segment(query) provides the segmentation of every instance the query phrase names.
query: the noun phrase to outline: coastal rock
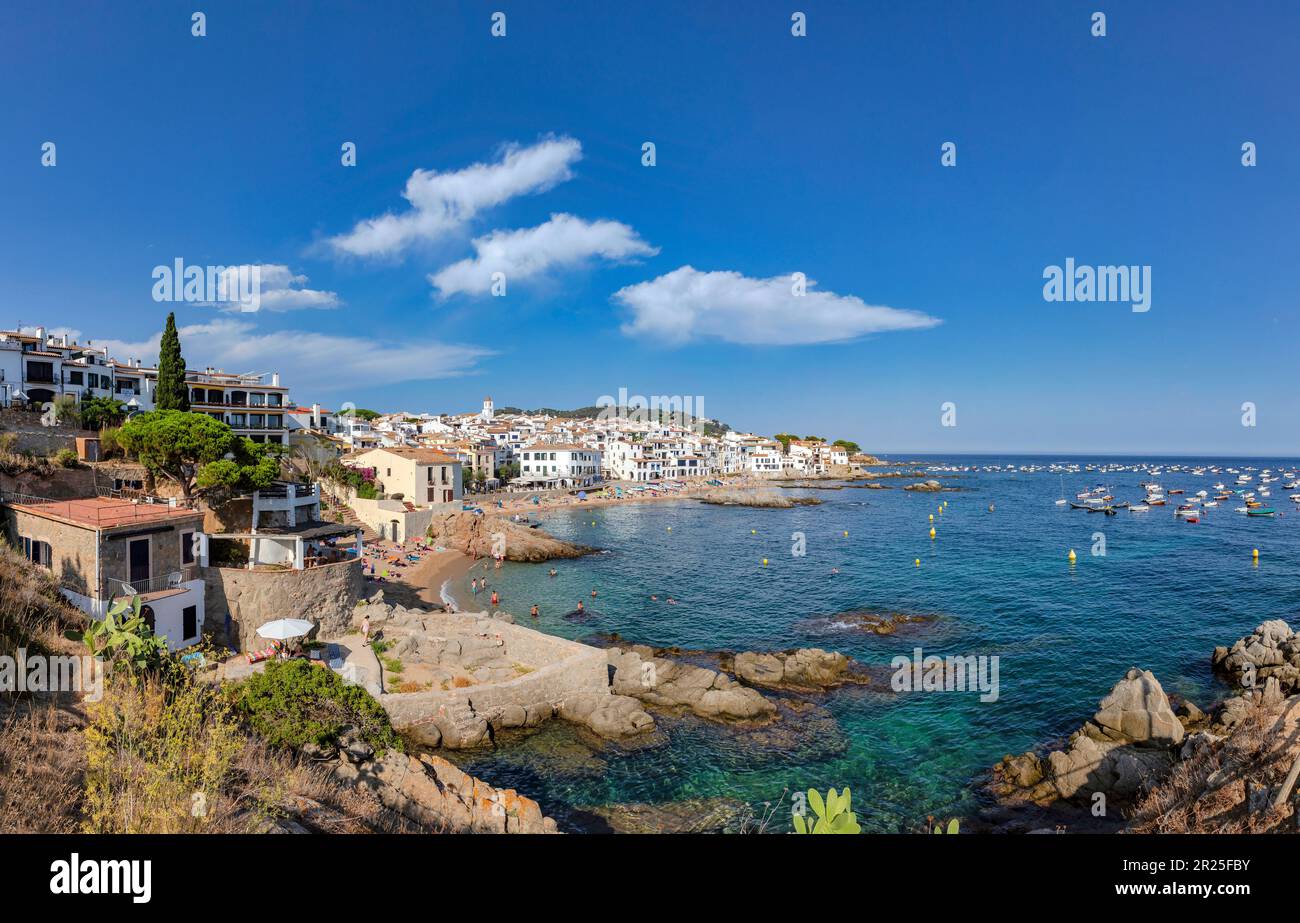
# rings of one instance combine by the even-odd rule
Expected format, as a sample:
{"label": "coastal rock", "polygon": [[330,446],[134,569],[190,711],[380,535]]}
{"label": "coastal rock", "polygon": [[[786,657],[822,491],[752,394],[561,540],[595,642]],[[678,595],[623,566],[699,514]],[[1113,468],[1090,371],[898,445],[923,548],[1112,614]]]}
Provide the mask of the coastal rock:
{"label": "coastal rock", "polygon": [[701,503],[726,506],[741,506],[755,508],[788,508],[799,506],[819,505],[822,500],[810,497],[791,497],[767,490],[728,490],[714,492],[699,498]]}
{"label": "coastal rock", "polygon": [[504,539],[504,557],[512,561],[539,562],[559,558],[574,558],[593,553],[595,549],[557,539],[543,531],[515,522],[504,516],[481,515],[470,512],[455,512],[434,517],[429,528],[429,536],[432,543],[455,549],[474,557],[490,558],[500,546],[498,536]]}
{"label": "coastal rock", "polygon": [[654,729],[656,723],[634,698],[622,695],[594,693],[573,694],[560,703],[557,713],[560,718],[586,727],[602,738],[616,739],[634,736]]}
{"label": "coastal rock", "polygon": [[418,758],[390,749],[383,758],[354,765],[342,760],[335,765],[335,778],[372,790],[385,806],[430,829],[455,832],[496,833],[555,833],[555,821],[545,816],[536,802],[511,789],[498,789],[465,773],[441,757],[426,755]]}
{"label": "coastal rock", "polygon": [[1093,721],[1107,737],[1116,740],[1163,746],[1176,745],[1182,741],[1184,734],[1183,727],[1173,713],[1169,701],[1160,684],[1151,672],[1132,668],[1102,701]]}
{"label": "coastal rock", "polygon": [[742,721],[771,720],[776,714],[776,706],[755,690],[740,684],[724,673],[655,656],[649,648],[635,649],[610,648],[607,652],[609,664],[615,669],[610,686],[616,694],[633,697],[658,707],[686,709],[702,717],[719,720]]}
{"label": "coastal rock", "polygon": [[845,655],[816,648],[808,648],[775,653],[744,652],[735,655],[734,659],[723,658],[722,667],[734,673],[742,682],[767,688],[789,690],[823,690],[850,683],[866,684],[871,681],[864,671],[855,669],[857,663]]}
{"label": "coastal rock", "polygon": [[1239,686],[1251,687],[1275,677],[1280,692],[1284,694],[1300,691],[1300,638],[1285,621],[1278,619],[1264,622],[1249,635],[1239,640],[1229,648],[1216,647],[1211,659],[1213,667],[1218,671],[1229,675]]}
{"label": "coastal rock", "polygon": [[919,482],[903,486],[904,491],[931,492],[937,492],[943,489],[939,481],[931,479],[924,482]]}
{"label": "coastal rock", "polygon": [[1073,734],[1064,749],[1051,751],[1043,761],[1030,752],[1018,757],[1007,756],[993,769],[993,792],[1008,801],[1029,801],[1045,807],[1055,801],[1075,801],[1099,792],[1123,802],[1131,802],[1168,775],[1174,761],[1174,747],[1183,741],[1184,731],[1159,683],[1150,672],[1132,668],[1101,701],[1094,718]]}

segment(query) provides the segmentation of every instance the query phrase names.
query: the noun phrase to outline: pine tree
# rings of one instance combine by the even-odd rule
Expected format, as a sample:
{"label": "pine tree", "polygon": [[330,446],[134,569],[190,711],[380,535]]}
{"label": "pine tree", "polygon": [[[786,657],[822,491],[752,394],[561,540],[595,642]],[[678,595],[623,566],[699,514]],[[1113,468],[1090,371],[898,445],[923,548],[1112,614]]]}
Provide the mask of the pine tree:
{"label": "pine tree", "polygon": [[190,408],[186,378],[186,366],[181,350],[173,312],[169,313],[161,340],[155,406],[158,410],[177,410],[189,412]]}

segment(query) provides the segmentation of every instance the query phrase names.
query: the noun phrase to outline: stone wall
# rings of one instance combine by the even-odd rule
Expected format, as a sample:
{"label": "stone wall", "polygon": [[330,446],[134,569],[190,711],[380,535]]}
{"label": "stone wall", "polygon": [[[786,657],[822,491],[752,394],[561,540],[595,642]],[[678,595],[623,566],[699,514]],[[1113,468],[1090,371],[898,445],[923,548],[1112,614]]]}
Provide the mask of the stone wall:
{"label": "stone wall", "polygon": [[379,698],[396,729],[405,730],[424,724],[465,704],[478,714],[515,705],[525,710],[543,706],[548,710],[573,694],[592,692],[609,694],[609,670],[605,651],[495,619],[480,616],[452,616],[479,623],[484,631],[501,635],[512,657],[535,667],[531,672],[503,682],[478,684],[470,687],[384,695]]}
{"label": "stone wall", "polygon": [[361,563],[355,559],[302,570],[257,570],[211,567],[205,569],[206,596],[206,622],[216,641],[243,650],[255,649],[268,643],[256,635],[256,629],[267,622],[282,618],[306,619],[318,623],[321,636],[338,636],[350,630],[353,610],[363,593],[364,582]]}

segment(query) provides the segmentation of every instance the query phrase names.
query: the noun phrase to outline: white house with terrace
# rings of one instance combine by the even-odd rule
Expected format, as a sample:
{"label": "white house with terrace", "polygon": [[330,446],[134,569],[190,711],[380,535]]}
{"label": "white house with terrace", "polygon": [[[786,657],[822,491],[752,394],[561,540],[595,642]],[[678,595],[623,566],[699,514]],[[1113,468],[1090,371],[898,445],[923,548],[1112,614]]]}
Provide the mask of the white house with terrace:
{"label": "white house with terrace", "polygon": [[520,475],[511,481],[517,486],[567,488],[592,486],[601,480],[601,453],[597,450],[574,444],[536,442],[524,446],[519,453],[520,463]]}

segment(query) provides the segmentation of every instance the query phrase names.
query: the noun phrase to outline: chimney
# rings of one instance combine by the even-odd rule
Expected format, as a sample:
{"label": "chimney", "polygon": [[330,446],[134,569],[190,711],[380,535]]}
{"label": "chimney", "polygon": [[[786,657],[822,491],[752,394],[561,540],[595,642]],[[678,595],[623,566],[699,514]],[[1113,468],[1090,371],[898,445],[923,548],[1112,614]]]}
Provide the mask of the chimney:
{"label": "chimney", "polygon": [[38,326],[35,331],[35,334],[38,339],[38,348],[43,350],[46,346],[47,332],[45,326]]}
{"label": "chimney", "polygon": [[280,373],[274,372],[271,377],[271,385],[275,387],[280,386]]}
{"label": "chimney", "polygon": [[319,403],[313,403],[311,417],[312,427],[317,429],[321,427],[321,409]]}

